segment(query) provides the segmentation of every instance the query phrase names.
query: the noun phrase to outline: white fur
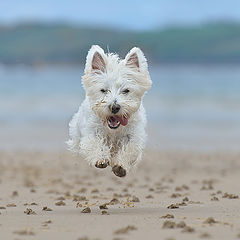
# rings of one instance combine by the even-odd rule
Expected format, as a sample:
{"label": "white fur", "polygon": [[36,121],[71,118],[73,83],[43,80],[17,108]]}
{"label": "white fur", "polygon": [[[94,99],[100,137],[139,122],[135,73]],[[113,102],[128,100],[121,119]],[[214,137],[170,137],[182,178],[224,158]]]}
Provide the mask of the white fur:
{"label": "white fur", "polygon": [[[126,55],[125,59],[120,60],[117,54],[105,54],[101,47],[94,45],[89,51],[86,59],[85,74],[82,78],[82,83],[86,93],[86,97],[78,111],[73,117],[69,125],[69,132],[70,138],[67,143],[71,151],[78,153],[86,159],[92,166],[99,162],[108,162],[111,167],[115,165],[120,165],[127,171],[140,160],[145,143],[146,136],[145,132],[146,118],[145,111],[142,105],[142,98],[147,90],[151,87],[151,80],[148,71],[147,62],[141,50],[135,47]],[[128,124],[125,126],[120,125],[117,129],[109,129],[107,122],[107,118],[112,115],[109,107],[115,100],[121,107],[120,111],[115,115],[128,117]],[[123,89],[129,89],[129,93],[124,94]],[[102,93],[100,89],[106,89],[107,93]]]}

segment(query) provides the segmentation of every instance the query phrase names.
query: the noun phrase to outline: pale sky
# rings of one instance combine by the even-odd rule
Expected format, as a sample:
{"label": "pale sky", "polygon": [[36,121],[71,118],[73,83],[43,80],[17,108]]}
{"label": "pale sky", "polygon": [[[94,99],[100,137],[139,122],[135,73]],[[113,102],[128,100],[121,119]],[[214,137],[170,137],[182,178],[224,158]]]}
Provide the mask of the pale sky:
{"label": "pale sky", "polygon": [[87,0],[83,1],[79,0],[2,0],[0,3],[0,24],[13,23],[21,21],[58,21],[67,22],[85,25],[100,25],[120,28],[121,29],[130,29],[141,30],[162,27],[172,24],[196,24],[204,22],[220,20],[229,20],[240,21],[240,0],[156,0]]}

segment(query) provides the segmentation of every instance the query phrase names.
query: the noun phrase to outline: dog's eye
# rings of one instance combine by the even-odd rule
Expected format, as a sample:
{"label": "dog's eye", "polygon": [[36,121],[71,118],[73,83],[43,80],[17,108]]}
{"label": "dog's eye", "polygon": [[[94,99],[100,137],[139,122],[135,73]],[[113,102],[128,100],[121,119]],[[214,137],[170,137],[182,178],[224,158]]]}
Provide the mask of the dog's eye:
{"label": "dog's eye", "polygon": [[103,93],[106,93],[108,91],[104,89],[99,90]]}
{"label": "dog's eye", "polygon": [[122,94],[126,94],[129,93],[129,89],[126,89],[122,91],[124,93]]}

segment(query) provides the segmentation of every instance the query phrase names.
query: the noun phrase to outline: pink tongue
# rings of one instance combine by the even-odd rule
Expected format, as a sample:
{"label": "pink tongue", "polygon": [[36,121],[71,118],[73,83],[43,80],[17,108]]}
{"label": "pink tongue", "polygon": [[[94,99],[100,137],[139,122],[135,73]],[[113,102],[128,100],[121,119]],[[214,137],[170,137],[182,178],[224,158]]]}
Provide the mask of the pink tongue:
{"label": "pink tongue", "polygon": [[121,125],[126,126],[128,123],[128,119],[127,119],[123,117],[122,118],[118,116],[114,116],[115,119],[121,123]]}

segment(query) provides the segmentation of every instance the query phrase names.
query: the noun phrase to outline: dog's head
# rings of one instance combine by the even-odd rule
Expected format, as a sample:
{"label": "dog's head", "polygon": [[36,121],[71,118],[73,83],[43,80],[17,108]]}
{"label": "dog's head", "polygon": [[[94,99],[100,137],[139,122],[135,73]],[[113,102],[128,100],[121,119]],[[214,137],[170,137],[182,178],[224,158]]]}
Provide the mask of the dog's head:
{"label": "dog's head", "polygon": [[126,126],[130,117],[139,109],[144,94],[151,86],[151,81],[148,70],[147,62],[141,50],[135,47],[126,55],[125,59],[120,60],[117,54],[105,54],[102,48],[94,44],[89,51],[87,56],[85,70],[85,74],[82,78],[83,85],[90,102],[92,110],[103,120],[104,124],[111,129],[116,129],[121,125]]}

